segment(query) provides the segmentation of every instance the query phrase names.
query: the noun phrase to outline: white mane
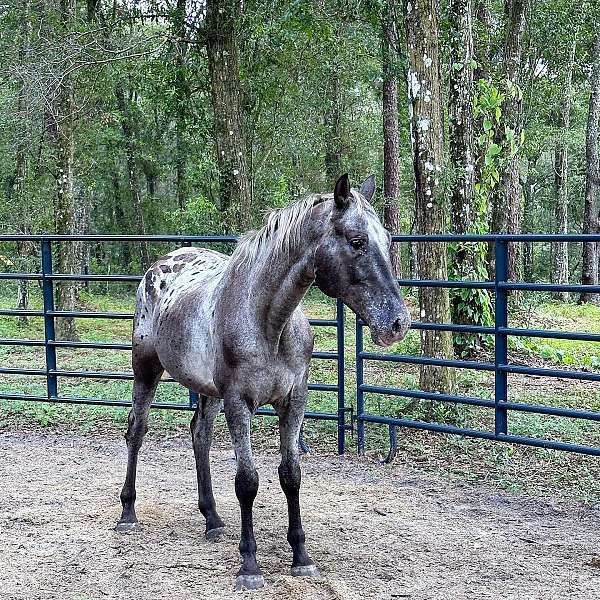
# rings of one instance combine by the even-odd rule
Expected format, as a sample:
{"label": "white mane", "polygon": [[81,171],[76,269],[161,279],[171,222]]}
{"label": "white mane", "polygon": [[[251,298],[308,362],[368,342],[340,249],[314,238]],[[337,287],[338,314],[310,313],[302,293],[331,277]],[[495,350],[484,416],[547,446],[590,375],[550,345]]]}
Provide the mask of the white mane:
{"label": "white mane", "polygon": [[[235,268],[248,264],[252,264],[256,261],[267,256],[287,256],[302,243],[302,228],[314,206],[333,198],[333,194],[311,194],[285,207],[272,210],[267,214],[265,225],[260,229],[247,232],[239,241],[232,255],[230,264]],[[360,212],[365,207],[366,202],[360,194],[352,189],[353,203]]]}

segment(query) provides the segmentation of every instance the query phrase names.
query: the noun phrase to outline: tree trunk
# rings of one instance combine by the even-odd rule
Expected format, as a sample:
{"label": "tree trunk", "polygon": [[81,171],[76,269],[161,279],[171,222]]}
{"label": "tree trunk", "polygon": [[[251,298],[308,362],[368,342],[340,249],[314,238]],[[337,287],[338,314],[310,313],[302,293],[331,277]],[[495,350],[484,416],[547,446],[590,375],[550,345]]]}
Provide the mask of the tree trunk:
{"label": "tree trunk", "polygon": [[244,110],[240,83],[238,51],[236,41],[238,24],[241,14],[241,0],[207,0],[206,9],[206,43],[211,84],[211,93],[213,113],[215,145],[219,170],[219,195],[220,207],[229,228],[243,230],[249,226],[251,219],[251,188],[248,174],[246,137],[244,127]]}
{"label": "tree trunk", "polygon": [[[56,192],[54,203],[55,230],[57,234],[73,235],[75,228],[75,207],[73,166],[74,158],[74,113],[75,107],[73,82],[70,73],[63,73],[54,95],[54,101],[48,115],[48,127],[54,144],[56,163]],[[55,272],[68,273],[76,273],[78,250],[77,245],[69,242],[57,244],[54,265]],[[56,308],[62,310],[74,310],[77,300],[77,283],[64,281],[56,285]],[[59,10],[60,33],[65,34],[70,31],[75,14],[75,0],[61,0]],[[77,336],[75,321],[72,317],[56,319],[56,332],[59,339],[76,340]]]}
{"label": "tree trunk", "polygon": [[[449,124],[450,158],[453,171],[451,197],[453,230],[459,234],[482,233],[481,226],[486,217],[478,206],[475,196],[475,169],[474,122],[473,109],[475,92],[473,79],[474,59],[472,14],[473,8],[471,0],[451,0],[449,11],[450,67],[449,96]],[[451,310],[453,323],[472,325],[488,325],[487,318],[490,311],[490,299],[486,292],[471,290],[452,290],[451,295]],[[452,253],[451,274],[453,279],[485,280],[488,276],[485,261],[485,245],[472,243],[456,242]],[[460,333],[453,336],[455,349],[460,356],[472,354],[479,348],[480,337]]]}
{"label": "tree trunk", "polygon": [[326,135],[325,146],[325,156],[324,160],[327,183],[332,185],[342,173],[342,166],[341,161],[343,152],[341,128],[341,106],[340,79],[336,69],[334,68],[329,81],[330,89],[327,95],[329,102],[324,118]]}
{"label": "tree trunk", "polygon": [[[591,87],[586,133],[586,171],[585,202],[583,222],[583,234],[598,233],[598,192],[600,185],[600,171],[598,147],[598,141],[600,118],[600,32],[598,32],[594,39],[592,50],[592,57],[593,63],[590,81]],[[593,242],[583,243],[582,272],[582,285],[598,285],[598,244]],[[599,303],[600,295],[586,292],[581,294],[579,302],[588,302]]]}
{"label": "tree trunk", "polygon": [[[20,226],[20,233],[25,234],[30,233],[30,212],[27,208],[28,204],[26,197],[26,181],[28,166],[26,141],[21,137],[17,142],[15,157],[15,170],[12,193],[12,205],[16,208],[18,216],[16,221]],[[29,0],[23,0],[21,5],[22,15],[22,27],[19,33],[19,66],[25,66],[25,55],[30,36]],[[25,242],[17,242],[16,246],[18,259],[18,271],[28,272],[29,243]],[[29,301],[29,289],[27,280],[19,280],[17,292],[17,308],[23,310],[27,310]],[[18,81],[19,88],[17,96],[17,116],[25,115],[26,105],[24,82],[20,77]],[[29,317],[21,315],[17,318],[20,325],[27,325]]]}
{"label": "tree trunk", "polygon": [[[555,148],[555,189],[556,193],[555,216],[555,225],[556,233],[566,234],[568,230],[568,187],[567,183],[568,169],[568,140],[570,124],[571,96],[571,87],[575,56],[576,42],[573,41],[570,49],[569,58],[564,84],[562,105],[559,110],[558,119],[559,132]],[[553,244],[553,259],[552,282],[560,285],[569,284],[569,259],[568,250],[569,246],[567,242],[562,241]],[[553,298],[563,301],[568,301],[569,297],[568,292],[554,292]]]}
{"label": "tree trunk", "polygon": [[[384,198],[383,213],[384,226],[392,233],[398,233],[400,229],[399,200],[399,140],[397,59],[398,37],[394,11],[395,1],[388,0],[382,10],[382,47],[383,91],[382,104],[384,145],[383,150],[383,194]],[[401,277],[400,247],[396,244],[392,244],[390,254],[393,271],[397,277]]]}
{"label": "tree trunk", "polygon": [[[121,125],[123,133],[126,157],[129,187],[131,196],[133,217],[135,221],[135,233],[142,235],[146,235],[146,229],[137,162],[137,150],[135,137],[134,126],[128,99],[126,98],[124,88],[122,82],[118,80],[115,90],[118,108],[121,118]],[[150,259],[147,242],[140,242],[140,251],[141,265],[143,269],[150,267]]]}
{"label": "tree trunk", "polygon": [[[448,209],[440,181],[447,169],[444,151],[443,98],[438,45],[439,41],[438,20],[436,0],[406,0],[406,37],[408,62],[407,79],[413,163],[415,186],[415,205],[416,227],[418,234],[435,234],[443,232],[446,226]],[[431,244],[419,243],[417,249],[419,275],[421,279],[447,279],[447,252],[445,244]],[[420,288],[420,313],[422,321],[429,322],[447,323],[450,319],[449,290],[442,288]],[[427,391],[451,392],[454,387],[454,375],[448,367],[423,366],[420,370],[420,388]],[[421,331],[422,353],[427,356],[448,358],[452,356],[452,338],[449,332]]]}
{"label": "tree trunk", "polygon": [[[534,233],[536,202],[537,183],[532,175],[538,156],[529,156],[528,161],[527,178],[525,184],[524,190],[523,233]],[[529,283],[534,281],[534,265],[533,242],[525,242],[523,245],[523,258],[524,280]]]}
{"label": "tree trunk", "polygon": [[176,10],[174,14],[173,25],[174,35],[176,39],[174,44],[175,58],[175,107],[176,113],[175,117],[176,123],[175,133],[176,141],[175,155],[176,189],[177,199],[179,208],[183,209],[187,202],[188,193],[186,172],[187,166],[186,127],[187,119],[187,106],[190,93],[186,75],[186,57],[187,51],[185,19],[186,19],[187,0],[177,0]]}
{"label": "tree trunk", "polygon": [[[470,232],[477,216],[474,204],[474,156],[473,107],[474,96],[473,69],[474,54],[473,49],[472,16],[472,0],[451,0],[449,13],[450,59],[449,124],[450,160],[455,173],[451,194],[453,227],[456,233],[462,234]],[[465,265],[465,273],[472,269],[473,265]]]}
{"label": "tree trunk", "polygon": [[[115,165],[112,176],[113,202],[113,213],[115,232],[120,234],[127,233],[128,229],[123,209],[121,189],[118,165]],[[120,263],[128,270],[131,266],[131,244],[125,243],[119,245],[117,251],[120,255]]]}
{"label": "tree trunk", "polygon": [[[506,93],[503,108],[503,122],[514,134],[515,144],[519,144],[522,128],[522,99],[519,86],[521,78],[523,36],[525,24],[525,17],[528,0],[505,0],[505,7],[507,19],[505,33],[504,51],[503,53],[506,83]],[[494,196],[494,203],[492,213],[492,231],[496,233],[519,234],[521,222],[522,192],[520,180],[518,152],[514,152],[506,160],[500,174],[500,183]],[[519,245],[511,243],[508,248],[508,279],[519,279]]]}

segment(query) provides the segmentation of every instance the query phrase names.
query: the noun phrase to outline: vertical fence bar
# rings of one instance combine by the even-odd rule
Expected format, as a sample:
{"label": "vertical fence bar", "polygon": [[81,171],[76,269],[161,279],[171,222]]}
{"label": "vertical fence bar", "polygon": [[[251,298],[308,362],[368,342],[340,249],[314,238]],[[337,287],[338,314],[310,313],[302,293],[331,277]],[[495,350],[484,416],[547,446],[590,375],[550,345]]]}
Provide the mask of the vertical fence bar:
{"label": "vertical fence bar", "polygon": [[359,455],[363,455],[365,451],[365,423],[361,419],[364,413],[364,393],[362,387],[364,380],[364,369],[363,360],[361,355],[363,350],[363,327],[358,316],[356,316],[356,378],[357,410],[357,443]]}
{"label": "vertical fence bar", "polygon": [[337,338],[337,387],[338,385],[337,395],[338,434],[337,436],[338,444],[338,454],[344,454],[345,450],[345,433],[346,429],[345,418],[346,409],[345,404],[345,336],[344,328],[345,324],[344,303],[338,298],[336,302]]}
{"label": "vertical fence bar", "polygon": [[507,434],[507,409],[501,405],[507,401],[507,373],[500,370],[500,366],[507,364],[508,357],[507,348],[507,335],[499,332],[499,328],[508,326],[508,317],[507,294],[506,289],[500,288],[499,284],[508,280],[508,243],[504,240],[496,238],[495,243],[495,435]]}
{"label": "vertical fence bar", "polygon": [[45,355],[47,387],[47,394],[49,399],[57,397],[57,377],[49,372],[56,370],[56,348],[50,342],[55,340],[55,321],[54,316],[50,313],[55,310],[53,282],[47,275],[52,275],[53,270],[52,265],[52,250],[50,240],[42,240],[41,245],[42,276],[43,305],[45,340]]}

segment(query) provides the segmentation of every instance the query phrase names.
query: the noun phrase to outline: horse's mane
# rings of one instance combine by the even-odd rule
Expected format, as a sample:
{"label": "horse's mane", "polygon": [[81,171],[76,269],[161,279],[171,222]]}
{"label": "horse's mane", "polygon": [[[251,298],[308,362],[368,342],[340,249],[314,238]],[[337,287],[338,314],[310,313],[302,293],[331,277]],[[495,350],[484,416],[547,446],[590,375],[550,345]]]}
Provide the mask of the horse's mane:
{"label": "horse's mane", "polygon": [[[272,210],[266,215],[265,224],[259,230],[251,230],[241,237],[232,255],[230,264],[235,268],[248,264],[252,264],[264,257],[278,255],[288,256],[302,241],[302,229],[313,208],[323,202],[333,199],[333,194],[311,194],[296,201],[285,207]],[[352,194],[357,208],[361,211],[365,206],[366,202],[360,194],[352,190]]]}

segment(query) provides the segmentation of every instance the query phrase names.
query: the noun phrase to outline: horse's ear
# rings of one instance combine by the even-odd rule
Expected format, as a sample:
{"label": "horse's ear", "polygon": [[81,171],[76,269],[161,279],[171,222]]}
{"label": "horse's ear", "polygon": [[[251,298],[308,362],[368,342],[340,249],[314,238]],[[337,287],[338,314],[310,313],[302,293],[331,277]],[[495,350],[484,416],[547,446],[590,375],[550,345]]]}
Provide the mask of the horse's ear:
{"label": "horse's ear", "polygon": [[375,190],[375,175],[371,175],[361,184],[359,192],[368,202],[370,202],[374,194]]}
{"label": "horse's ear", "polygon": [[334,191],[334,195],[335,203],[338,209],[345,209],[348,205],[350,200],[351,192],[349,179],[347,174],[343,174],[345,175],[340,176],[335,185]]}

